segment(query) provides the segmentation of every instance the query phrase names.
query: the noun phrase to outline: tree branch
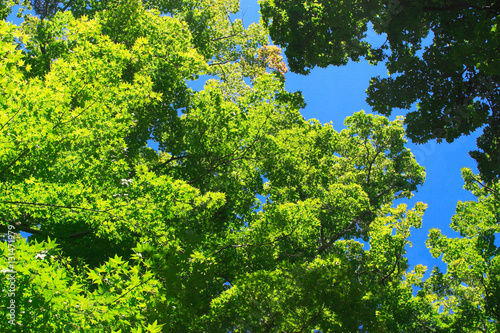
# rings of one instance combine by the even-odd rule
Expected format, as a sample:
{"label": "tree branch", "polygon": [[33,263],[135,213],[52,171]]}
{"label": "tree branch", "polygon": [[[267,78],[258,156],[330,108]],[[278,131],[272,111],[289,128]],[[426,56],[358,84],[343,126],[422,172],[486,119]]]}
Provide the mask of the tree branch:
{"label": "tree branch", "polygon": [[217,254],[228,248],[238,248],[253,247],[269,245],[276,243],[278,241],[291,235],[291,234],[293,231],[289,234],[280,236],[273,241],[268,242],[264,243],[254,244],[230,244],[223,247],[218,250],[214,253],[213,252],[212,256],[218,255]]}
{"label": "tree branch", "polygon": [[390,187],[376,195],[373,199],[370,200],[370,204],[373,205],[374,202],[379,198],[384,195],[388,193],[393,189],[395,188],[395,186],[393,183]]}
{"label": "tree branch", "polygon": [[26,147],[21,154],[10,163],[1,171],[0,170],[0,175],[1,175],[9,169],[19,160],[26,155],[29,151],[28,147],[27,149]]}
{"label": "tree branch", "polygon": [[85,211],[89,211],[101,213],[109,213],[109,211],[118,208],[116,207],[105,210],[101,210],[72,206],[68,206],[49,204],[33,202],[13,201],[0,201],[0,203],[9,204],[16,204],[25,205],[38,206],[51,207],[67,209],[76,209]]}
{"label": "tree branch", "polygon": [[[211,166],[206,172],[202,173],[199,177],[194,180],[188,182],[189,185],[193,184],[197,182],[206,175],[215,170],[220,166],[230,163],[234,161],[245,159],[247,157],[245,157],[249,150],[253,148],[256,143],[256,142],[260,140],[259,136],[260,132],[269,118],[270,117],[267,117],[262,125],[259,129],[259,131],[255,137],[254,138],[253,142],[246,148],[241,156],[236,158],[230,159],[226,161],[222,161],[216,164],[215,166],[211,165]],[[224,158],[232,156],[236,153],[239,147],[236,147],[233,151],[233,152],[227,155],[216,159],[219,160],[224,159]]]}
{"label": "tree branch", "polygon": [[317,247],[317,251],[319,255],[320,254],[322,253],[332,246],[334,242],[335,242],[342,237],[348,232],[352,230],[352,229],[356,227],[356,223],[360,220],[358,219],[354,219],[354,220],[350,222],[348,226],[339,232],[335,235],[333,237],[328,243],[325,243]]}
{"label": "tree branch", "polygon": [[[27,225],[23,224],[16,224],[14,230],[17,231],[15,232],[20,231],[36,235],[44,234],[41,230],[35,229]],[[71,234],[66,238],[70,239],[75,239],[83,237],[89,234],[93,233],[93,231],[87,230],[89,231],[84,231]],[[7,233],[8,231],[8,226],[4,225],[0,225],[0,233]],[[51,236],[53,235],[48,235]]]}
{"label": "tree branch", "polygon": [[422,7],[422,10],[427,11],[433,12],[450,11],[460,11],[466,9],[471,9],[482,10],[490,12],[498,13],[500,10],[500,8],[495,6],[474,6],[474,5],[461,2],[457,2],[449,6],[426,6]]}
{"label": "tree branch", "polygon": [[422,322],[420,318],[419,319],[417,315],[416,318],[419,323],[423,328],[432,332],[435,332],[435,330],[429,327]]}
{"label": "tree branch", "polygon": [[380,281],[381,283],[385,283],[386,278],[387,280],[395,271],[397,266],[399,271],[399,265],[398,265],[401,255],[400,253],[396,253],[396,259],[392,268]]}
{"label": "tree branch", "polygon": [[[40,230],[34,229],[29,226],[22,224],[16,224],[15,227],[15,231],[21,231],[33,234],[41,234],[42,232]],[[7,225],[0,225],[0,233],[7,233],[9,229]]]}
{"label": "tree branch", "polygon": [[216,38],[209,40],[212,42],[221,40],[231,38],[241,33],[242,32],[238,32],[231,35],[227,36],[224,36]]}
{"label": "tree branch", "polygon": [[93,233],[93,231],[87,230],[89,231],[85,231],[74,233],[67,237],[70,239],[75,239],[83,237],[89,234]]}
{"label": "tree branch", "polygon": [[488,191],[495,194],[500,196],[500,193],[494,189],[481,182],[473,175],[472,176],[475,182],[477,182],[477,183]]}
{"label": "tree branch", "polygon": [[166,161],[159,164],[152,168],[153,173],[154,172],[158,170],[160,168],[176,160],[178,160],[190,157],[194,157],[196,156],[188,155],[182,155],[178,156],[175,157],[173,155],[171,158]]}

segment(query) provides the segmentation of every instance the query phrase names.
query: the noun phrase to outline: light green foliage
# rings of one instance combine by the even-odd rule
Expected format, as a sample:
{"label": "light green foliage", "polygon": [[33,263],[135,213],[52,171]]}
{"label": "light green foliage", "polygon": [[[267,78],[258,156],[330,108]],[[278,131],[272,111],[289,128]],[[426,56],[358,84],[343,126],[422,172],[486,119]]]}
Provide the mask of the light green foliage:
{"label": "light green foliage", "polygon": [[461,237],[452,238],[443,235],[439,229],[431,229],[429,234],[428,245],[433,256],[438,257],[442,256],[442,260],[447,264],[447,270],[444,274],[436,268],[429,279],[425,282],[424,289],[418,294],[432,300],[436,314],[440,305],[443,311],[436,317],[434,325],[444,330],[455,332],[466,330],[471,332],[482,331],[492,332],[500,329],[500,291],[498,247],[494,243],[500,231],[499,219],[500,209],[499,203],[500,199],[498,183],[488,186],[476,175],[469,169],[463,168],[462,173],[465,183],[464,188],[470,191],[477,197],[477,201],[458,202],[455,215],[452,220],[451,226],[455,231],[459,232]]}
{"label": "light green foliage", "polygon": [[[328,243],[328,247],[321,244],[329,239],[317,241],[317,237],[330,236],[322,219],[322,214],[309,203],[280,207],[270,213],[263,214],[261,223],[252,223],[243,240],[248,243],[223,250],[233,252],[232,257],[251,258],[257,263],[247,266],[248,273],[243,274],[232,283],[231,287],[212,303],[215,321],[212,327],[215,332],[221,330],[221,323],[228,322],[237,332],[256,331],[276,326],[276,331],[287,330],[295,331],[317,329],[324,331],[354,331],[361,326],[367,331],[384,331],[396,327],[402,328],[411,327],[412,306],[405,303],[411,302],[411,283],[402,283],[407,265],[404,256],[410,226],[419,227],[424,206],[420,205],[405,215],[406,207],[380,210],[388,214],[376,218],[370,225],[370,250],[363,250],[363,243],[347,239],[350,226],[346,226],[339,234],[346,235],[346,239]],[[258,232],[262,235],[258,239],[252,240]],[[264,240],[266,233],[269,238]]]}
{"label": "light green foliage", "polygon": [[[326,332],[365,331],[416,331],[441,315],[431,307],[437,296],[432,293],[413,297],[413,286],[428,288],[436,278],[423,283],[424,266],[416,266],[411,273],[405,255],[411,228],[419,228],[426,205],[419,203],[409,211],[405,205],[391,206],[395,198],[410,198],[426,175],[408,149],[401,117],[394,121],[359,112],[345,120],[346,130],[336,131],[332,125],[303,119],[299,111],[305,105],[301,95],[284,90],[283,66],[279,48],[267,45],[266,29],[256,23],[245,30],[241,21],[230,21],[227,13],[238,11],[237,2],[174,1],[162,2],[119,1],[61,2],[59,9],[41,18],[28,16],[19,28],[2,22],[0,45],[2,104],[0,116],[0,230],[3,234],[1,268],[8,267],[0,282],[3,300],[16,300],[15,325],[10,324],[6,304],[2,303],[0,330],[26,332],[206,332],[310,331],[316,329]],[[468,214],[453,221],[467,233],[475,232]],[[188,88],[188,80],[198,80],[202,74],[210,77],[199,92]],[[9,295],[8,270],[15,270],[15,297]],[[159,145],[157,151],[147,146],[151,139]],[[31,233],[27,241],[20,236],[19,231]],[[484,301],[494,305],[492,295]],[[11,251],[17,260],[11,265]],[[465,213],[474,208],[461,207]]]}
{"label": "light green foliage", "polygon": [[[133,327],[141,328],[148,312],[152,311],[153,300],[157,297],[159,283],[140,260],[124,261],[119,257],[110,258],[106,264],[95,269],[76,270],[71,262],[50,239],[42,243],[33,242],[28,245],[23,239],[18,238],[15,243],[16,255],[15,275],[16,325],[8,324],[7,311],[2,311],[3,328],[7,330],[27,332],[44,330],[48,332],[107,331],[121,329],[128,331]],[[6,267],[7,248],[3,246],[2,267]],[[8,289],[7,279],[1,279],[2,290]]]}

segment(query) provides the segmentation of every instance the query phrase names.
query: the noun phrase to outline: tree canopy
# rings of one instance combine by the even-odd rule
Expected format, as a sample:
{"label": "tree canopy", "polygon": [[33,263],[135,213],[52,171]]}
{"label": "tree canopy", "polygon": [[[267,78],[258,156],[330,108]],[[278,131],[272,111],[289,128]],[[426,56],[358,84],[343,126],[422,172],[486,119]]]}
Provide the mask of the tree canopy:
{"label": "tree canopy", "polygon": [[[426,0],[422,1],[367,1],[363,0],[329,1],[317,0],[307,1],[263,0],[261,4],[261,11],[273,40],[284,49],[292,71],[306,75],[312,67],[340,66],[364,58],[374,63],[385,61],[390,76],[385,78],[372,77],[367,93],[367,101],[374,111],[389,116],[398,108],[409,109],[417,102],[416,110],[408,113],[405,120],[408,137],[418,144],[433,139],[451,142],[463,135],[467,135],[482,127],[484,132],[477,140],[478,150],[469,153],[478,162],[478,168],[486,181],[493,182],[500,178],[500,59],[499,55],[500,35],[497,29],[500,19],[500,4],[496,1],[477,0],[471,1]],[[386,41],[381,45],[370,45],[366,38],[369,29],[386,36]]]}
{"label": "tree canopy", "polygon": [[[426,204],[393,206],[394,199],[409,198],[425,180],[425,172],[406,145],[403,117],[390,122],[386,117],[357,112],[345,120],[346,129],[339,131],[332,125],[304,119],[299,110],[305,106],[301,93],[286,92],[283,76],[287,69],[279,48],[269,42],[266,28],[256,23],[245,28],[241,20],[232,20],[230,14],[238,11],[238,1],[168,1],[113,0],[107,1],[32,2],[38,16],[26,15],[21,26],[0,22],[0,88],[4,91],[0,99],[0,186],[2,297],[0,330],[22,332],[320,332],[434,332],[491,331],[499,329],[500,298],[498,248],[493,244],[499,229],[499,183],[488,183],[464,168],[465,186],[477,196],[477,201],[459,203],[451,225],[463,235],[457,239],[447,238],[436,229],[430,232],[428,246],[435,257],[442,254],[449,271],[434,270],[429,278],[424,280],[425,266],[410,267],[406,256],[411,228],[420,228]],[[207,78],[202,90],[191,89],[190,82]],[[2,13],[9,13],[11,3],[3,1]],[[157,150],[150,148],[152,140],[158,144]],[[20,231],[31,234],[26,240]]]}

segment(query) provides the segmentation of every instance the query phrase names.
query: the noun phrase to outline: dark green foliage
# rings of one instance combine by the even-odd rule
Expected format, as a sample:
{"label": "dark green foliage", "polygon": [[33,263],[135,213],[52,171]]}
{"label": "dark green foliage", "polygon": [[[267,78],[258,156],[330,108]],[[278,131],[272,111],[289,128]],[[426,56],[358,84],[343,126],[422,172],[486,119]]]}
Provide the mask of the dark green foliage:
{"label": "dark green foliage", "polygon": [[[417,102],[417,110],[409,113],[405,121],[408,137],[418,144],[432,139],[452,141],[463,135],[467,135],[484,126],[483,133],[477,140],[478,150],[471,153],[486,181],[493,181],[500,176],[500,53],[500,31],[497,27],[500,21],[500,3],[488,1],[430,1],[360,1],[356,0],[340,1],[297,1],[267,0],[261,2],[261,12],[275,42],[284,48],[292,71],[305,74],[314,66],[345,65],[350,60],[357,61],[362,57],[373,62],[385,61],[391,77],[385,78],[376,77],[371,80],[367,100],[374,110],[389,117],[395,108],[409,109]],[[379,34],[386,34],[387,40],[382,46],[370,45],[364,40],[369,25]],[[433,41],[428,45],[423,46],[424,39],[430,36]]]}

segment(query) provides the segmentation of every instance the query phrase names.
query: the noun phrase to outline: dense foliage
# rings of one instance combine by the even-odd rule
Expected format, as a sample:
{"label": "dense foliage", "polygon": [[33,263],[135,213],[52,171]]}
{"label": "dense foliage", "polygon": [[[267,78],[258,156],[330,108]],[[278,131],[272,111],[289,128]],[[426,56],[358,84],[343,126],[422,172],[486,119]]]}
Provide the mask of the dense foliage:
{"label": "dense foliage", "polygon": [[[257,23],[245,28],[240,20],[232,20],[230,14],[238,11],[237,1],[166,1],[112,0],[108,1],[37,2],[44,15],[26,16],[21,26],[0,22],[0,90],[0,210],[2,235],[0,327],[2,331],[37,332],[301,332],[317,330],[324,332],[405,332],[492,331],[499,328],[500,270],[494,239],[499,230],[499,183],[485,184],[480,177],[464,169],[466,186],[479,200],[459,204],[452,225],[463,237],[451,240],[433,229],[428,242],[434,256],[443,254],[448,272],[435,271],[424,281],[425,266],[410,267],[405,257],[411,228],[419,228],[426,204],[392,206],[396,198],[411,197],[426,175],[407,147],[402,117],[394,121],[359,112],[346,119],[346,130],[336,131],[332,125],[304,119],[299,112],[305,104],[300,94],[284,90],[285,66],[278,47],[269,44],[266,29]],[[191,82],[207,79],[202,90],[190,89]],[[11,3],[4,0],[1,13],[8,13]],[[30,233],[27,242],[18,232]]]}
{"label": "dense foliage", "polygon": [[[500,179],[500,57],[498,52],[500,45],[500,2],[487,0],[430,0],[408,1],[401,0],[379,1],[353,0],[331,1],[321,0],[305,1],[263,0],[261,4],[263,17],[270,29],[270,35],[277,44],[286,48],[285,53],[292,71],[305,74],[314,66],[345,65],[350,60],[357,61],[363,57],[372,62],[385,61],[390,76],[386,78],[373,77],[368,88],[367,101],[375,111],[388,116],[397,108],[410,109],[417,102],[416,111],[409,112],[405,120],[408,135],[415,143],[424,143],[431,139],[444,140],[451,142],[462,135],[467,135],[483,126],[483,134],[476,140],[479,150],[471,152],[471,156],[477,161],[479,170],[489,183]],[[370,45],[366,38],[369,28],[388,37],[382,45]]]}

